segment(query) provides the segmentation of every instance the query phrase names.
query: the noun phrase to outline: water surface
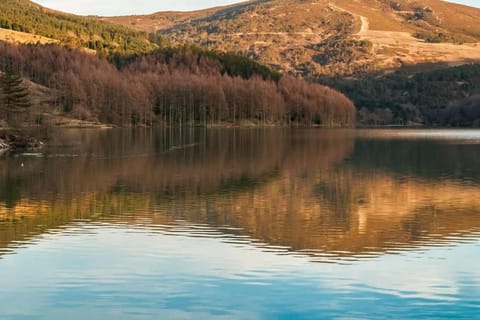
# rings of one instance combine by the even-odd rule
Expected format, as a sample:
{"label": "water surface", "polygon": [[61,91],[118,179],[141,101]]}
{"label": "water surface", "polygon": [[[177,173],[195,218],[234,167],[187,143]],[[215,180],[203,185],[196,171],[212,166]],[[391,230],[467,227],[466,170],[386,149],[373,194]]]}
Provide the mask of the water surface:
{"label": "water surface", "polygon": [[89,131],[66,130],[54,133],[50,146],[40,153],[29,153],[0,158],[0,319],[314,319],[337,318],[360,319],[389,318],[477,318],[480,310],[480,133],[475,130],[358,130],[196,129],[167,131],[131,130]]}

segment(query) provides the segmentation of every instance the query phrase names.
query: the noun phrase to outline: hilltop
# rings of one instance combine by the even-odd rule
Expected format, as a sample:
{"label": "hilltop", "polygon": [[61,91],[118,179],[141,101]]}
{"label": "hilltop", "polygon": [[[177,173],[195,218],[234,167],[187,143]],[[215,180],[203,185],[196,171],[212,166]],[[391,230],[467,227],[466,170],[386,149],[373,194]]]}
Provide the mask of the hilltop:
{"label": "hilltop", "polygon": [[189,43],[212,49],[241,53],[260,62],[285,72],[310,77],[341,74],[347,75],[393,69],[420,64],[456,65],[480,60],[480,9],[436,0],[269,0],[259,0],[194,12],[162,12],[146,16],[113,17],[103,19],[144,31],[155,32],[166,38],[173,44]]}

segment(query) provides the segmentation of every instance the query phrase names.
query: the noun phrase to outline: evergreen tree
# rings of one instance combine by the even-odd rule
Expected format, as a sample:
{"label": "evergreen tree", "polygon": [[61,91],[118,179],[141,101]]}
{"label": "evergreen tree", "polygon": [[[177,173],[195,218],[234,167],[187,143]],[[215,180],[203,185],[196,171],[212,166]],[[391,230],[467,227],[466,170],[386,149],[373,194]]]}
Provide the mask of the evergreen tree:
{"label": "evergreen tree", "polygon": [[31,106],[30,98],[30,94],[28,88],[24,85],[23,80],[20,75],[19,75],[14,72],[9,68],[7,68],[4,73],[0,75],[0,80],[1,98],[3,106],[7,109],[7,112],[14,111],[19,108],[26,108]]}
{"label": "evergreen tree", "polygon": [[0,110],[6,113],[7,122],[11,125],[15,125],[14,121],[13,113],[25,108],[31,107],[30,94],[28,88],[24,85],[23,80],[17,73],[13,72],[11,68],[7,68],[0,76],[0,107],[4,110]]}

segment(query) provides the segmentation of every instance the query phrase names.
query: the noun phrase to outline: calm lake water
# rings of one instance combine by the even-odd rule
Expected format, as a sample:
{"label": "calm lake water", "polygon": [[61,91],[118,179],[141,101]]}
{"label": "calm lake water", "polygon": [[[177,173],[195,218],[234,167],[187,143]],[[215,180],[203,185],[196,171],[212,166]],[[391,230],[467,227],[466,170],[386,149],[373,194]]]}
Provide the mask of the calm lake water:
{"label": "calm lake water", "polygon": [[0,319],[309,319],[458,318],[471,319],[480,317],[480,130],[312,130],[253,129],[249,130],[199,129],[188,131],[85,131],[67,130],[55,133],[49,147],[40,154],[25,154],[0,158]]}

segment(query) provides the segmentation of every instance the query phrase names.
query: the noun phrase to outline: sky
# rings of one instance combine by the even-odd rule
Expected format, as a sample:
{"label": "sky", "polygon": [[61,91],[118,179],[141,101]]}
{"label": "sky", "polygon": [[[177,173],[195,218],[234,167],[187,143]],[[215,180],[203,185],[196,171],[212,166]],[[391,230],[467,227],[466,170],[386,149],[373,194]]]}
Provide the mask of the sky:
{"label": "sky", "polygon": [[[33,1],[49,8],[60,10],[66,12],[84,15],[105,15],[103,16],[116,15],[147,14],[162,11],[173,10],[186,11],[212,7],[216,6],[242,2],[237,0],[177,0],[173,1],[157,0],[78,0],[74,1],[58,0],[35,0]],[[480,0],[453,0],[449,2],[455,2],[473,6],[480,7]]]}

